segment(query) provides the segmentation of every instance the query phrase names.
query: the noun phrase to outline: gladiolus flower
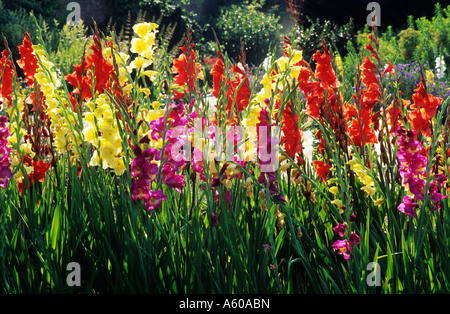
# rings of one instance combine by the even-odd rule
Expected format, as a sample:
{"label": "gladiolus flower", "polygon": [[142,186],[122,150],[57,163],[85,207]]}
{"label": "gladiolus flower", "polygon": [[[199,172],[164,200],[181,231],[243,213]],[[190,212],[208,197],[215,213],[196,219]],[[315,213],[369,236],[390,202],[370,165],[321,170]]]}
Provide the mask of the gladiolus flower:
{"label": "gladiolus flower", "polygon": [[12,60],[9,56],[7,50],[3,50],[1,59],[0,60],[0,76],[1,82],[0,93],[0,97],[3,101],[8,103],[8,106],[11,106],[12,97],[13,89],[13,65]]}
{"label": "gladiolus flower", "polygon": [[412,197],[406,196],[403,198],[403,202],[398,206],[398,210],[409,216],[414,216],[412,217],[417,218],[417,214],[415,210],[416,209],[418,204],[413,202],[411,198]]}
{"label": "gladiolus flower", "polygon": [[147,209],[148,210],[153,210],[157,208],[161,207],[162,203],[167,197],[161,190],[154,191],[150,190],[148,194],[148,199],[146,203]]}
{"label": "gladiolus flower", "polygon": [[25,37],[24,37],[22,45],[17,47],[21,55],[21,59],[17,60],[19,67],[23,69],[26,81],[29,87],[33,87],[34,83],[34,77],[37,72],[38,66],[38,60],[34,53],[34,52],[29,34],[25,31]]}
{"label": "gladiolus flower", "polygon": [[435,97],[431,94],[427,94],[425,88],[422,77],[422,80],[414,91],[415,92],[412,96],[414,110],[408,113],[408,117],[415,132],[422,132],[423,135],[429,137],[431,136],[431,120],[435,115],[438,107],[442,104],[443,99],[439,97]]}
{"label": "gladiolus flower", "polygon": [[325,182],[330,171],[331,167],[330,165],[323,161],[319,161],[315,160],[317,161],[313,161],[313,165],[316,170],[317,174],[322,182]]}
{"label": "gladiolus flower", "polygon": [[348,241],[346,240],[338,240],[332,245],[334,249],[338,251],[338,254],[343,255],[344,259],[349,259],[350,257],[351,248]]}
{"label": "gladiolus flower", "polygon": [[[203,80],[204,76],[200,63],[195,62],[196,58],[194,50],[188,45],[189,49],[185,46],[181,47],[182,53],[178,58],[174,59],[173,63],[172,72],[176,75],[173,84],[180,87],[187,93],[192,93],[196,88],[194,83],[198,80]],[[176,98],[181,98],[185,96],[184,92],[176,94]]]}
{"label": "gladiolus flower", "polygon": [[339,236],[342,237],[344,236],[344,233],[347,227],[347,225],[342,223],[339,223],[338,225],[332,228],[336,233],[338,233]]}

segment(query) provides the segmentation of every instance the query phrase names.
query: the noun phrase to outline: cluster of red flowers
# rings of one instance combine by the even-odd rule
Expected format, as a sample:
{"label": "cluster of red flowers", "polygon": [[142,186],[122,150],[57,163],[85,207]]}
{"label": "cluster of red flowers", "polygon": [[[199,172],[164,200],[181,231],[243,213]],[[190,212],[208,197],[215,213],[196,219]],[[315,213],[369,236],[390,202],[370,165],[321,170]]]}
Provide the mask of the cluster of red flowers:
{"label": "cluster of red flowers", "polygon": [[181,99],[186,96],[189,95],[197,90],[197,84],[198,80],[204,80],[204,75],[200,63],[196,62],[196,57],[194,49],[193,49],[195,45],[190,41],[190,32],[186,38],[185,36],[186,44],[181,47],[182,52],[179,57],[173,60],[173,64],[172,71],[175,75],[173,84],[179,87],[183,90],[181,91],[176,90],[178,89],[174,89],[174,93],[175,99]]}
{"label": "cluster of red flowers", "polygon": [[238,64],[231,67],[230,64],[226,70],[223,56],[219,51],[219,56],[210,73],[211,73],[213,80],[213,89],[211,93],[215,98],[219,98],[221,92],[225,94],[226,104],[226,111],[229,112],[227,119],[231,124],[236,124],[239,115],[244,109],[248,107],[251,93],[250,82],[249,84],[248,76],[244,68]]}
{"label": "cluster of red flowers", "polygon": [[3,103],[7,102],[9,107],[11,105],[13,89],[13,83],[14,67],[13,62],[11,58],[11,53],[6,49],[2,51],[2,56],[0,60],[0,71],[2,71],[0,93]]}
{"label": "cluster of red flowers", "polygon": [[[93,38],[94,43],[89,48],[93,51],[87,55],[83,54],[81,62],[79,65],[74,65],[74,72],[65,76],[65,78],[69,84],[73,86],[73,90],[70,94],[70,99],[74,109],[76,112],[77,104],[81,104],[82,101],[88,101],[93,98],[92,89],[99,94],[102,94],[105,90],[113,93],[119,102],[123,100],[125,96],[121,91],[122,86],[120,85],[114,65],[114,61],[104,57],[102,44],[100,40],[100,35],[97,33]],[[110,40],[105,44],[113,50],[116,49]]]}

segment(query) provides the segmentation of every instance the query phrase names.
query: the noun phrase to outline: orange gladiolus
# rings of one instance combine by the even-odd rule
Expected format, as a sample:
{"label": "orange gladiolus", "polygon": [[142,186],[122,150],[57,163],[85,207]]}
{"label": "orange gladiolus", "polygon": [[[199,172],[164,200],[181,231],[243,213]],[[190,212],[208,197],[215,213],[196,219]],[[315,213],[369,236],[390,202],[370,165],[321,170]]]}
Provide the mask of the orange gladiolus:
{"label": "orange gladiolus", "polygon": [[36,56],[35,56],[33,52],[32,43],[29,34],[25,31],[25,36],[22,45],[18,46],[18,49],[21,55],[21,59],[18,60],[17,63],[23,70],[27,84],[31,88],[34,84],[34,77],[37,71],[38,67],[38,60]]}
{"label": "orange gladiolus", "polygon": [[191,49],[187,49],[185,45],[180,48],[183,52],[178,58],[174,59],[173,63],[172,72],[176,75],[173,84],[182,88],[186,93],[181,93],[177,91],[174,91],[175,97],[179,99],[184,97],[188,93],[192,93],[195,89],[195,80],[203,80],[204,76],[202,71],[201,64],[195,62],[196,58],[194,50],[192,49],[193,43]]}
{"label": "orange gladiolus", "polygon": [[427,93],[425,89],[424,83],[422,77],[422,80],[414,91],[415,92],[412,96],[413,103],[414,109],[408,113],[408,119],[410,120],[412,127],[415,132],[422,132],[423,136],[431,137],[431,119],[435,116],[438,106],[442,103],[443,99],[439,97],[435,97],[432,95]]}
{"label": "orange gladiolus", "polygon": [[1,78],[1,82],[0,93],[2,99],[3,97],[3,103],[6,99],[8,102],[8,106],[11,106],[12,97],[13,89],[13,65],[12,60],[6,49],[2,53],[2,57],[0,60],[0,76],[3,70],[3,75]]}
{"label": "orange gladiolus", "polygon": [[317,173],[317,174],[322,182],[325,182],[330,171],[331,167],[330,165],[325,162],[321,161],[313,161],[313,165]]}

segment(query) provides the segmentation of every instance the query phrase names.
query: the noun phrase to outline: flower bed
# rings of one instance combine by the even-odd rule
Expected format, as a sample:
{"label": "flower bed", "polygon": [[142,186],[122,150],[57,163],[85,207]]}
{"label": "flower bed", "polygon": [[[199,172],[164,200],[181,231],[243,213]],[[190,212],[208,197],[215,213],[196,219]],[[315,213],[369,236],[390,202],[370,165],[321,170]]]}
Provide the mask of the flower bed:
{"label": "flower bed", "polygon": [[[121,51],[113,33],[104,39],[97,33],[72,73],[62,78],[49,59],[44,42],[32,43],[27,33],[19,50],[22,58],[16,62],[26,77],[20,82],[8,50],[4,50],[1,58],[3,113],[0,123],[1,276],[2,292],[87,292],[220,293],[286,293],[449,292],[449,220],[447,195],[449,170],[448,127],[448,101],[429,92],[424,75],[413,89],[412,99],[404,99],[393,83],[397,69],[391,62],[383,65],[378,50],[376,29],[369,37],[357,70],[356,83],[349,98],[336,74],[334,55],[324,44],[317,49],[311,67],[287,37],[283,55],[251,71],[242,55],[239,63],[232,63],[219,48],[210,72],[213,84],[208,87],[200,59],[188,33],[178,58],[165,61],[161,71],[152,70],[157,24],[141,23],[134,26],[130,54]],[[68,286],[66,267],[72,261],[80,264],[82,285]],[[367,279],[371,262],[380,265],[380,284],[371,284]]]}

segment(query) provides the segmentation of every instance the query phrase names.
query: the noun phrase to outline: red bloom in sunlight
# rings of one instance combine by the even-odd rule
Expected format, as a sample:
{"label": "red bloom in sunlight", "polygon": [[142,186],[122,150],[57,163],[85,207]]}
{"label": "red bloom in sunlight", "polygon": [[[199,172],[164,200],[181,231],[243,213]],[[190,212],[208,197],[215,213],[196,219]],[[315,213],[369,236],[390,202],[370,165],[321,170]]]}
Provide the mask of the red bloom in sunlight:
{"label": "red bloom in sunlight", "polygon": [[282,113],[283,118],[283,122],[282,131],[284,134],[282,138],[280,143],[283,145],[286,152],[289,157],[294,158],[296,153],[302,153],[302,143],[303,129],[299,128],[297,123],[299,119],[298,115],[294,112],[292,112],[292,106],[290,100],[284,109]]}
{"label": "red bloom in sunlight", "polygon": [[365,90],[361,91],[361,96],[362,94],[361,100],[364,106],[368,108],[372,109],[376,102],[379,101],[379,97],[381,93],[379,87],[377,78],[375,72],[375,64],[370,60],[367,55],[360,67],[363,76],[362,83],[366,86]]}
{"label": "red bloom in sunlight", "polygon": [[42,183],[45,179],[46,173],[50,167],[51,165],[50,163],[44,162],[41,160],[40,160],[36,162],[33,162],[33,170],[34,174],[33,176],[34,180],[35,180]]}
{"label": "red bloom in sunlight", "polygon": [[[228,120],[233,113],[231,112],[233,105],[233,101],[235,100],[234,108],[237,113],[242,112],[248,106],[251,93],[251,89],[247,74],[244,68],[243,68],[238,64],[234,65],[227,73],[233,73],[235,78],[226,77],[225,73],[225,65],[223,60],[223,56],[219,52],[219,57],[210,72],[213,78],[213,88],[211,94],[218,99],[221,88],[224,88],[223,92],[226,93],[226,99],[228,100],[226,109],[229,113]],[[235,123],[236,116],[235,115],[230,123]]]}
{"label": "red bloom in sunlight", "polygon": [[[184,46],[180,48],[183,52],[179,57],[174,59],[173,62],[172,73],[177,74],[174,79],[174,85],[184,88],[187,94],[195,90],[195,84],[196,80],[203,80],[204,78],[203,72],[200,63],[195,62],[196,58],[194,50],[192,48],[188,49]],[[182,93],[177,93],[175,98],[181,98],[186,95]]]}
{"label": "red bloom in sunlight", "polygon": [[390,60],[389,63],[385,70],[384,69],[383,76],[387,74],[388,73],[393,74],[391,75],[395,75],[396,71],[395,73],[395,68],[392,64]]}
{"label": "red bloom in sunlight", "polygon": [[29,34],[25,31],[25,36],[23,40],[23,44],[18,47],[21,57],[17,62],[20,68],[22,68],[24,73],[27,84],[31,88],[34,84],[34,77],[37,71],[38,67],[38,58],[34,55],[34,51],[32,47],[32,43]]}
{"label": "red bloom in sunlight", "polygon": [[102,50],[102,46],[100,41],[98,35],[94,37],[94,44],[89,48],[93,51],[86,58],[90,69],[94,65],[95,88],[96,92],[102,93],[104,89],[108,88],[110,83],[110,78],[114,71],[114,68],[110,61],[104,58]]}
{"label": "red bloom in sunlight", "polygon": [[325,89],[321,86],[320,82],[311,80],[309,79],[315,75],[310,68],[302,66],[300,69],[300,71],[298,79],[299,83],[299,87],[304,93],[307,98],[306,113],[312,117],[320,120],[322,109],[321,111],[323,100],[323,93]]}
{"label": "red bloom in sunlight", "polygon": [[227,108],[229,110],[231,110],[233,99],[236,92],[236,107],[238,112],[243,111],[248,106],[251,93],[250,89],[250,85],[247,76],[245,72],[239,65],[235,65],[232,69],[232,72],[235,73],[235,79],[231,81],[232,90],[228,90],[228,98],[229,100]]}
{"label": "red bloom in sunlight", "polygon": [[[379,115],[378,113],[374,114],[372,109],[379,100],[380,92],[379,82],[375,72],[375,65],[367,55],[360,67],[362,74],[362,82],[365,87],[361,92],[360,98],[356,95],[353,96],[355,100],[355,105],[348,105],[346,109],[347,131],[355,146],[360,147],[370,143],[376,143],[378,142],[373,125],[378,125],[377,120]],[[365,48],[368,49],[374,54],[372,46],[369,45]]]}
{"label": "red bloom in sunlight", "polygon": [[88,65],[84,56],[83,55],[82,61],[80,65],[73,65],[75,71],[73,73],[66,75],[66,79],[71,85],[75,87],[73,93],[77,94],[81,94],[81,100],[92,99],[92,94],[90,86],[92,85],[92,81],[90,76],[84,75]]}
{"label": "red bloom in sunlight", "polygon": [[13,63],[6,50],[2,51],[2,57],[0,60],[0,77],[1,75],[1,71],[3,71],[3,76],[0,78],[1,80],[0,95],[3,101],[8,100],[8,105],[11,106],[12,97],[13,89]]}
{"label": "red bloom in sunlight", "polygon": [[313,165],[318,175],[322,182],[325,182],[328,175],[330,171],[331,167],[330,165],[325,162],[321,161],[313,161]]}
{"label": "red bloom in sunlight", "polygon": [[[29,186],[32,186],[34,182],[44,182],[46,175],[47,172],[51,166],[51,164],[47,162],[45,162],[41,160],[36,161],[32,160],[29,156],[25,156],[23,162],[24,166],[31,167],[32,165],[33,170],[32,172],[28,174],[28,178]],[[18,187],[21,194],[24,194],[26,183],[24,179],[20,181],[16,178],[17,184],[18,182]]]}
{"label": "red bloom in sunlight", "polygon": [[402,112],[402,108],[407,107],[409,106],[410,102],[410,101],[402,99],[402,101],[400,105],[398,98],[397,100],[392,101],[390,105],[388,106],[387,111],[387,120],[388,124],[390,127],[390,133],[394,133],[397,129],[399,126],[403,125],[402,120],[403,116]]}
{"label": "red bloom in sunlight", "polygon": [[222,82],[225,80],[224,67],[223,56],[219,54],[219,57],[215,63],[212,70],[210,72],[211,76],[212,74],[213,82],[213,86],[212,95],[216,98],[218,98]]}
{"label": "red bloom in sunlight", "polygon": [[[313,118],[318,119],[321,124],[325,123],[330,125],[336,137],[336,142],[340,145],[344,145],[345,128],[345,124],[342,104],[343,100],[338,90],[340,83],[332,66],[331,60],[328,49],[322,44],[323,55],[318,50],[313,57],[316,62],[316,69],[313,76],[312,71],[307,63],[303,61],[299,62],[300,69],[298,77],[299,83],[299,87],[305,95],[307,100],[306,107],[306,113]],[[318,137],[322,142],[318,150],[324,148],[322,139]]]}
{"label": "red bloom in sunlight", "polygon": [[318,51],[313,55],[313,59],[317,62],[317,65],[315,75],[316,78],[320,79],[321,82],[324,88],[332,87],[333,88],[338,88],[340,85],[340,83],[333,68],[332,67],[331,60],[328,49],[322,44],[321,46],[324,51],[323,55]]}
{"label": "red bloom in sunlight", "polygon": [[432,95],[427,93],[425,89],[424,83],[422,77],[422,80],[414,91],[415,92],[412,96],[413,104],[413,110],[408,113],[408,117],[411,123],[413,130],[417,132],[421,131],[424,136],[431,137],[431,131],[430,127],[431,123],[431,119],[435,116],[438,106],[442,103],[443,99],[439,97],[435,97]]}
{"label": "red bloom in sunlight", "polygon": [[356,107],[349,105],[347,107],[347,119],[352,118],[349,126],[347,131],[349,135],[356,147],[361,147],[369,143],[378,143],[377,138],[374,130],[371,126],[373,123],[372,115],[372,111],[363,107],[358,114]]}
{"label": "red bloom in sunlight", "polygon": [[85,57],[83,56],[81,64],[74,67],[74,72],[66,76],[66,80],[76,89],[72,93],[81,94],[82,100],[87,100],[92,98],[91,86],[94,84],[91,78],[91,74],[93,74],[95,81],[95,91],[102,94],[104,90],[111,88],[110,79],[114,72],[114,67],[109,60],[104,58],[102,50],[102,46],[98,34],[94,38],[94,43],[89,48],[93,51]]}

